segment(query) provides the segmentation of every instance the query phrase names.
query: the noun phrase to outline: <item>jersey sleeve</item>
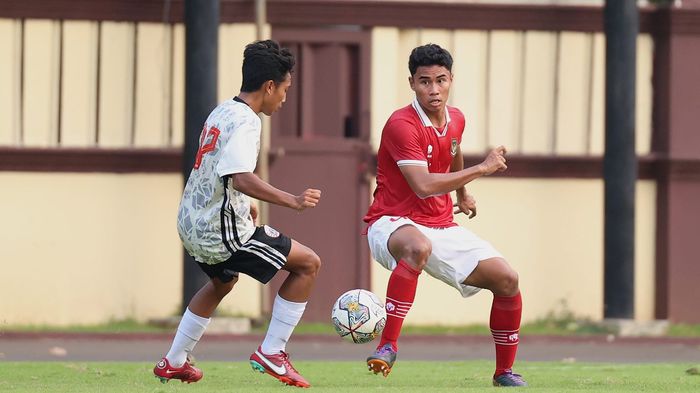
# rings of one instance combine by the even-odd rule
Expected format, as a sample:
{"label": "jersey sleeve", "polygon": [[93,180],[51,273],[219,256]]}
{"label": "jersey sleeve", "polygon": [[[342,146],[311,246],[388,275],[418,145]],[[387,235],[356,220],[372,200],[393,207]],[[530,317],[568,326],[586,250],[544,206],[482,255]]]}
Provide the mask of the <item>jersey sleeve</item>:
{"label": "jersey sleeve", "polygon": [[414,124],[408,121],[401,119],[391,120],[385,125],[382,136],[382,141],[389,156],[400,166],[412,165],[415,166],[428,166],[426,155],[419,133]]}
{"label": "jersey sleeve", "polygon": [[253,172],[256,168],[258,152],[260,140],[260,130],[249,124],[245,124],[235,128],[223,148],[224,150],[218,163],[216,170],[219,177],[239,173]]}

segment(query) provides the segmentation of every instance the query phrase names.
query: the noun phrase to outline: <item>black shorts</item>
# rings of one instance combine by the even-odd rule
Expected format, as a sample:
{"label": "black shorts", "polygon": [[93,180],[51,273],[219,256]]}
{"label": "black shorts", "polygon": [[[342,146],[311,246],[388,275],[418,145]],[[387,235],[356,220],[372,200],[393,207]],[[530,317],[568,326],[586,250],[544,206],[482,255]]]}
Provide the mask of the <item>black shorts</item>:
{"label": "black shorts", "polygon": [[270,281],[279,270],[285,265],[291,249],[291,239],[268,226],[261,226],[256,228],[251,238],[236,251],[232,255],[228,260],[215,264],[198,263],[201,269],[211,278],[215,277],[224,282],[229,282],[239,275],[237,273],[243,273],[264,284]]}

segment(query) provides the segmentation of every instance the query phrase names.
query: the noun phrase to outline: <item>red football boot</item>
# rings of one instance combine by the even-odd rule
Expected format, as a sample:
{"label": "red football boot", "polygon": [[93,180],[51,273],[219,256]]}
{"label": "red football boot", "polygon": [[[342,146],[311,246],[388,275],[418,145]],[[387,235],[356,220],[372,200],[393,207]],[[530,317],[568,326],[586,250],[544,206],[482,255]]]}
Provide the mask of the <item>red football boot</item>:
{"label": "red football boot", "polygon": [[162,383],[166,383],[171,379],[178,379],[182,382],[190,383],[199,381],[203,377],[203,373],[200,369],[193,367],[189,359],[179,368],[172,367],[164,356],[156,365],[153,370],[153,372],[157,378],[159,378]]}
{"label": "red football boot", "polygon": [[287,385],[305,388],[310,387],[310,384],[298,373],[290,362],[288,354],[283,352],[273,355],[269,355],[263,354],[260,346],[250,357],[250,363],[253,369],[262,373],[266,373],[274,377]]}

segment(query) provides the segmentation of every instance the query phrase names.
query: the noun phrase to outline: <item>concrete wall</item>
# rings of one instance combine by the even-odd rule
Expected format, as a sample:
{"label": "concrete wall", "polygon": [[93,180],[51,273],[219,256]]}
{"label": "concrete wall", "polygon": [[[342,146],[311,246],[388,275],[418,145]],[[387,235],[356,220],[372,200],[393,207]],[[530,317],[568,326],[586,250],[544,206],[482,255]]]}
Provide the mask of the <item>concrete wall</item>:
{"label": "concrete wall", "polygon": [[110,319],[161,317],[177,311],[182,274],[179,240],[175,227],[178,192],[182,182],[179,175],[48,174],[42,173],[0,172],[0,182],[3,186],[0,214],[3,219],[0,236],[3,240],[2,274],[0,278],[0,311],[2,324],[53,324],[58,325],[103,322]]}
{"label": "concrete wall", "polygon": [[[182,186],[179,174],[40,173],[0,172],[0,207],[2,248],[0,287],[0,325],[35,324],[84,324],[124,318],[149,319],[178,313],[182,280],[180,244],[175,229],[175,216]],[[144,23],[65,21],[62,28],[56,20],[0,20],[0,146],[132,148],[181,146],[184,132],[184,27]],[[455,82],[450,103],[464,110],[469,123],[461,149],[466,153],[480,153],[493,144],[506,144],[513,153],[542,154],[601,154],[603,141],[602,83],[603,37],[576,33],[450,31],[401,29],[382,27],[373,29],[371,118],[373,147],[377,148],[381,128],[392,110],[411,102],[406,63],[409,50],[420,43],[436,42],[450,49],[455,57]],[[488,179],[478,181],[470,188],[479,202],[479,218],[464,224],[499,248],[521,274],[526,321],[545,315],[565,300],[576,316],[602,317],[602,180]],[[485,321],[490,298],[483,293],[463,304],[457,292],[423,275],[417,301],[408,324],[459,324]],[[655,183],[641,180],[638,185],[637,319],[651,319],[653,300],[654,215],[655,205]],[[256,38],[253,24],[225,24],[220,27],[219,100],[238,93],[243,46]],[[650,138],[651,40],[640,35],[638,99],[638,153],[648,154]],[[262,286],[245,276],[219,309],[224,314],[260,316]],[[388,273],[372,263],[372,290],[383,295]],[[464,310],[447,315],[434,304]]]}
{"label": "concrete wall", "polygon": [[[144,320],[178,314],[182,284],[182,252],[174,223],[182,187],[181,174],[89,174],[0,172],[0,209],[3,256],[0,263],[0,325],[37,324],[59,325],[100,323],[113,319],[133,318]],[[58,20],[26,20],[23,28],[19,21],[0,18],[0,146],[112,148],[177,147],[182,145],[184,129],[184,26],[147,23],[103,22],[99,28],[96,22],[65,21],[61,30]],[[241,80],[242,51],[245,45],[255,39],[255,26],[251,24],[224,24],[220,26],[219,100],[229,98],[239,91]],[[224,315],[259,316],[261,306],[261,286],[251,279],[243,276],[233,293],[223,302],[219,310]],[[59,74],[62,78],[62,98],[58,96]],[[24,71],[20,69],[22,48],[24,52]],[[59,58],[59,45],[63,45],[63,56]]]}
{"label": "concrete wall", "polygon": [[[3,247],[0,290],[0,325],[33,324],[59,325],[100,323],[113,319],[135,318],[141,320],[177,315],[180,305],[182,278],[182,251],[175,224],[182,184],[181,175],[129,174],[60,174],[5,172],[0,174],[0,183],[3,187],[0,215],[4,219],[0,231]],[[224,314],[258,315],[260,306],[258,284],[246,277],[241,279],[236,289],[224,302],[220,310]]]}
{"label": "concrete wall", "polygon": [[[408,83],[408,57],[412,48],[427,43],[436,43],[449,50],[454,58],[453,73],[454,77],[449,104],[460,108],[466,116],[467,124],[461,147],[463,153],[482,153],[492,146],[502,144],[508,147],[510,153],[569,155],[602,155],[604,148],[604,89],[605,41],[602,33],[519,31],[493,31],[418,29],[401,29],[390,27],[373,28],[372,63],[372,108],[371,115],[372,145],[377,149],[383,125],[393,111],[408,104],[413,96]],[[649,34],[640,34],[638,41],[637,82],[637,153],[649,154],[651,144],[652,66],[653,42]]]}
{"label": "concrete wall", "polygon": [[[182,24],[168,25],[152,23],[70,21],[26,20],[23,24],[13,19],[0,19],[0,105],[0,146],[56,147],[151,148],[182,146],[184,129],[184,28]],[[219,35],[219,101],[230,98],[240,90],[242,54],[245,45],[256,38],[255,24],[221,24]]]}
{"label": "concrete wall", "polygon": [[[490,146],[504,144],[512,154],[581,155],[602,155],[604,148],[604,37],[601,33],[444,30],[380,27],[373,30],[371,140],[376,152],[384,123],[393,111],[409,103],[414,95],[408,84],[408,55],[413,47],[427,43],[436,43],[451,51],[455,61],[453,68],[454,79],[449,104],[459,107],[468,120],[461,146],[463,153],[484,154]],[[494,177],[479,180],[467,187],[477,200],[480,215],[474,220],[461,222],[480,236],[492,242],[520,273],[525,304],[523,318],[527,322],[564,307],[578,316],[601,320],[603,313],[603,180],[565,179],[507,179]],[[406,324],[440,324],[487,323],[491,296],[484,291],[465,303],[456,291],[423,274],[417,298]],[[656,184],[652,181],[639,181],[637,188],[637,243],[635,317],[640,320],[653,319],[655,234]],[[637,106],[637,153],[649,154],[651,138],[651,78],[653,45],[650,35],[641,34],[638,41]],[[372,267],[372,290],[384,295],[389,273],[376,263]]]}

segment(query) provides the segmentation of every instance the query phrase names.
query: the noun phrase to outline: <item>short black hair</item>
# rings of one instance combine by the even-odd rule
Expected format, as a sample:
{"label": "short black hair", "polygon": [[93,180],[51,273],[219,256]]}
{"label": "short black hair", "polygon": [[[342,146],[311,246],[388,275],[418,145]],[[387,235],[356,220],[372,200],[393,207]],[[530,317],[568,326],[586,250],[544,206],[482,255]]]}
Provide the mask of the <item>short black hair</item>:
{"label": "short black hair", "polygon": [[408,64],[411,77],[415,74],[418,68],[422,66],[430,66],[434,65],[443,66],[449,71],[451,72],[453,61],[451,54],[445,49],[436,44],[431,44],[433,43],[414,48],[410,55]]}
{"label": "short black hair", "polygon": [[266,81],[273,80],[277,85],[285,80],[287,74],[292,72],[295,62],[294,57],[287,48],[281,48],[278,42],[271,40],[255,41],[247,45],[244,51],[244,57],[242,69],[243,79],[241,88],[241,92],[253,92],[258,90]]}

